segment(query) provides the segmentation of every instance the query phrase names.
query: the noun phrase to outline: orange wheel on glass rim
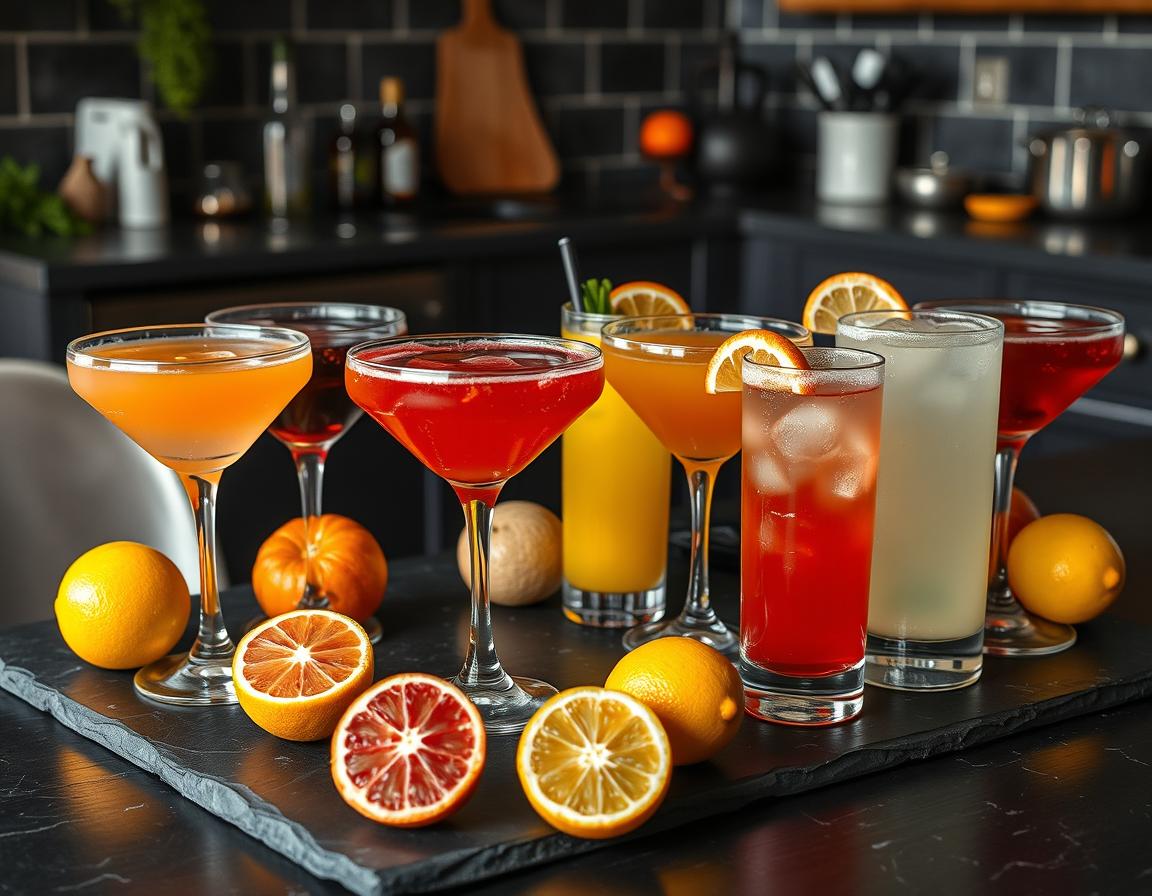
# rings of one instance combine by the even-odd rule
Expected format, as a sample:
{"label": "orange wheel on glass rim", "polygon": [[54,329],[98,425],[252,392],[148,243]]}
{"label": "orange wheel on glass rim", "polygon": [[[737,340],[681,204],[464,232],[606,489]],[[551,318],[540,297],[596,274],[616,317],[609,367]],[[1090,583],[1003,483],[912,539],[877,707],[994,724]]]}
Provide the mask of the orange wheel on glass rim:
{"label": "orange wheel on glass rim", "polygon": [[742,387],[741,363],[745,357],[750,357],[756,363],[799,369],[809,369],[808,361],[800,349],[790,340],[776,332],[761,329],[741,332],[729,337],[718,347],[709,363],[705,381],[705,390],[710,394],[741,391]]}
{"label": "orange wheel on glass rim", "polygon": [[908,310],[908,305],[898,291],[888,282],[871,274],[856,272],[845,272],[827,278],[813,289],[806,300],[801,323],[815,334],[834,335],[839,318],[853,312],[879,310]]}
{"label": "orange wheel on glass rim", "polygon": [[665,285],[650,281],[632,281],[615,287],[610,294],[611,314],[625,316],[648,316],[688,314],[691,310],[687,302],[675,291]]}
{"label": "orange wheel on glass rim", "polygon": [[401,673],[380,681],[353,702],[337,725],[331,741],[330,760],[332,778],[342,798],[357,812],[375,821],[395,827],[418,827],[432,824],[456,812],[473,793],[486,758],[486,735],[479,712],[459,688],[440,678],[422,673]]}

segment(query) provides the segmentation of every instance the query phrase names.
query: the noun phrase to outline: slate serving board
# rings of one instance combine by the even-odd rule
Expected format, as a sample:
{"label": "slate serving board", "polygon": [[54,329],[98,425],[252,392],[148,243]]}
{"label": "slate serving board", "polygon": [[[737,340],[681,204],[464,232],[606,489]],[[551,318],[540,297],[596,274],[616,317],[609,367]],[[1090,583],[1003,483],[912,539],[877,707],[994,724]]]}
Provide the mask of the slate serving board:
{"label": "slate serving board", "polygon": [[[152,772],[185,796],[321,877],[336,881],[358,894],[428,892],[487,878],[597,848],[600,843],[559,835],[536,817],[521,793],[513,764],[515,737],[490,737],[488,761],[475,797],[456,816],[433,828],[403,832],[372,824],[344,805],[329,781],[327,744],[297,744],[278,740],[253,726],[238,707],[199,710],[161,707],[134,696],[130,673],[100,670],[81,662],[67,649],[51,621],[0,631],[0,685],[74,730]],[[912,695],[869,688],[861,719],[830,729],[783,728],[746,719],[738,739],[713,762],[676,770],[668,800],[637,837],[738,808],[756,800],[793,794],[930,756],[958,750],[1022,730],[1152,695],[1152,629],[1106,617],[1080,629],[1080,642],[1065,654],[1026,660],[988,658],[983,681],[970,689],[933,695]],[[467,640],[468,600],[449,557],[397,562],[381,617],[387,637],[376,649],[376,676],[417,669],[448,675],[457,669]],[[618,632],[587,629],[565,622],[554,599],[533,608],[495,610],[496,643],[509,670],[546,678],[559,687],[602,682],[622,652]],[[233,628],[255,611],[251,593],[244,587],[224,595],[225,614]],[[718,606],[735,616],[735,578],[722,574],[713,576]],[[683,594],[683,564],[675,558],[669,594]]]}

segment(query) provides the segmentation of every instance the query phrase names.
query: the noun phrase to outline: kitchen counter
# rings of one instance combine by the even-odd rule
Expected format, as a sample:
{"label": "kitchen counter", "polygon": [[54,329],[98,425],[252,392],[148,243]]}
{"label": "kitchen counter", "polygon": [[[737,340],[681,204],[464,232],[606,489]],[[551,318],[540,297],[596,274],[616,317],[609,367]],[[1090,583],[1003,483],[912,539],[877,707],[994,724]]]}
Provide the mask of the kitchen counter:
{"label": "kitchen counter", "polygon": [[423,208],[419,213],[361,213],[340,218],[327,214],[281,225],[256,217],[231,221],[205,222],[183,219],[157,231],[111,229],[78,239],[0,237],[0,285],[44,295],[139,288],[246,277],[281,276],[337,269],[350,271],[553,248],[558,236],[569,235],[582,244],[625,242],[638,238],[710,236],[814,238],[919,251],[930,241],[932,250],[958,259],[1038,266],[1084,274],[1096,271],[1111,278],[1146,279],[1152,272],[1152,231],[1139,218],[1124,222],[1061,222],[1038,217],[1018,224],[989,224],[971,220],[961,211],[934,212],[895,206],[839,206],[819,203],[809,196],[777,195],[677,204],[650,196],[634,196],[444,203]]}
{"label": "kitchen counter", "polygon": [[[469,894],[611,893],[632,896],[709,893],[760,894],[765,892],[874,893],[1146,892],[1152,873],[1146,847],[1152,829],[1148,774],[1152,758],[1152,719],[1145,701],[1017,735],[988,745],[784,799],[768,800],[703,824],[688,826],[467,888]],[[0,820],[0,888],[16,892],[145,892],[334,893],[344,891],[313,878],[270,850],[183,799],[157,779],[4,693],[0,693],[0,714],[7,736],[0,746],[0,789],[6,801]],[[1152,444],[1145,440],[1070,457],[1024,461],[1021,481],[1041,506],[1090,514],[1113,532],[1131,560],[1128,584],[1113,613],[1146,623],[1152,621],[1152,537],[1142,512],[1152,498],[1152,479],[1133,475]]]}

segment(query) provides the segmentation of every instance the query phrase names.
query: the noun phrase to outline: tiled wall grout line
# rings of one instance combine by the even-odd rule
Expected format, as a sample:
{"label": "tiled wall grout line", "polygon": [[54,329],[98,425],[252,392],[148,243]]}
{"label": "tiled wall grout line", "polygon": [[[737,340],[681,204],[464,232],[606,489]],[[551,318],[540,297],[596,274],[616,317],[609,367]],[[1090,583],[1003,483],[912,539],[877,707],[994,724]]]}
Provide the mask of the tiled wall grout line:
{"label": "tiled wall grout line", "polygon": [[642,11],[643,0],[627,0],[627,31],[629,35],[633,37],[640,36],[643,31]]}
{"label": "tiled wall grout line", "polygon": [[974,107],[976,46],[974,39],[961,40],[957,92],[957,102],[965,104],[965,108],[970,109]]}
{"label": "tiled wall grout line", "polygon": [[665,69],[664,73],[665,97],[671,100],[679,99],[680,69],[680,38],[668,38],[665,42]]}
{"label": "tiled wall grout line", "polygon": [[391,32],[393,36],[404,37],[409,35],[409,0],[394,0],[393,24],[394,26]]}
{"label": "tiled wall grout line", "polygon": [[586,42],[585,53],[585,93],[590,97],[598,97],[601,91],[600,74],[600,39],[591,39]]}
{"label": "tiled wall grout line", "polygon": [[358,35],[353,34],[348,37],[347,50],[347,96],[352,97],[358,96],[363,76],[362,41]]}
{"label": "tiled wall grout line", "polygon": [[26,40],[18,39],[15,46],[16,76],[17,110],[21,119],[27,119],[31,113],[31,109],[28,56],[28,45]]}
{"label": "tiled wall grout line", "polygon": [[1072,45],[1069,38],[1064,37],[1059,40],[1057,47],[1055,74],[1055,91],[1054,104],[1057,109],[1068,109],[1070,105],[1072,66]]}

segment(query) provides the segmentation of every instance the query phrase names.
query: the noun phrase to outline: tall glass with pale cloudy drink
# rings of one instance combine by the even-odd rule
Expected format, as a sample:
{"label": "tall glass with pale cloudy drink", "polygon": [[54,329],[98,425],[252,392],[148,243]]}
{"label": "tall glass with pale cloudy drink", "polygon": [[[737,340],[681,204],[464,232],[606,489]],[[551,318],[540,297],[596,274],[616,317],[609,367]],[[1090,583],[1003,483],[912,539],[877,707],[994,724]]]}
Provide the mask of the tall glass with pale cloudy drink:
{"label": "tall glass with pale cloudy drink", "polygon": [[952,689],[975,683],[981,672],[995,448],[1004,327],[999,320],[981,315],[938,311],[876,311],[846,315],[837,324],[836,346],[872,351],[886,358],[886,374],[869,610],[865,680],[875,685],[912,690]]}

